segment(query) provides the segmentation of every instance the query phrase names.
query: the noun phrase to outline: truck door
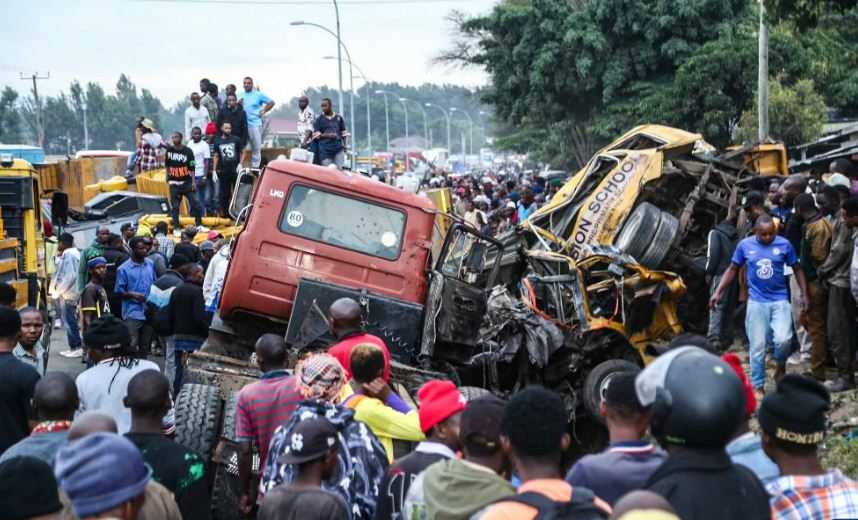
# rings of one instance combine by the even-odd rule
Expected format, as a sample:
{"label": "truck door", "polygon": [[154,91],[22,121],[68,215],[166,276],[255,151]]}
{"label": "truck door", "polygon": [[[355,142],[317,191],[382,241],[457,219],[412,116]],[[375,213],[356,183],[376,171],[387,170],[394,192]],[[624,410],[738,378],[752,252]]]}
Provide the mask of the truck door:
{"label": "truck door", "polygon": [[425,310],[424,330],[421,347],[421,354],[431,356],[435,343],[450,343],[474,347],[478,342],[480,325],[486,312],[488,294],[497,276],[504,245],[492,238],[480,234],[468,226],[456,222],[448,232],[440,254],[432,272]]}

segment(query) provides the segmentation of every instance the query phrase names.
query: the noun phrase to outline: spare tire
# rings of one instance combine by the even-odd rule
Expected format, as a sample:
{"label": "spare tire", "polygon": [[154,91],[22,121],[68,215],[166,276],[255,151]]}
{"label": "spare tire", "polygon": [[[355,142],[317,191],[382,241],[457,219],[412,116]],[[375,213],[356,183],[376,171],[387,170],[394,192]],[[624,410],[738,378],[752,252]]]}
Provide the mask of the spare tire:
{"label": "spare tire", "polygon": [[643,202],[636,207],[627,218],[619,234],[613,243],[620,251],[633,257],[640,263],[643,256],[654,239],[660,223],[662,211],[651,203]]}
{"label": "spare tire", "polygon": [[215,520],[227,520],[234,519],[239,511],[240,497],[240,489],[237,468],[230,464],[217,464],[215,469],[213,482],[211,499],[212,517]]}
{"label": "spare tire", "polygon": [[600,420],[603,420],[599,412],[603,394],[611,378],[618,373],[625,372],[636,372],[640,370],[639,366],[629,361],[622,359],[611,359],[598,364],[590,371],[586,377],[582,391],[584,405],[588,412]]}
{"label": "spare tire", "polygon": [[209,385],[195,384],[184,384],[176,399],[174,408],[176,429],[175,440],[180,444],[200,454],[206,461],[210,461],[214,449],[218,441],[222,410],[222,401],[217,387]]}

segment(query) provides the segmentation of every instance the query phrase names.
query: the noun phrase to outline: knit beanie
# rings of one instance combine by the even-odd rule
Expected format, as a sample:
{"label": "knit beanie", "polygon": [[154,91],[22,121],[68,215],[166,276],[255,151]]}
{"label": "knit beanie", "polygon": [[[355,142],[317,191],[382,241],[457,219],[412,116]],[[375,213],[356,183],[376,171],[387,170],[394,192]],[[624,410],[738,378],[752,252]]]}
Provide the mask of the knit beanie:
{"label": "knit beanie", "polygon": [[467,401],[459,392],[453,382],[438,380],[433,380],[424,384],[418,391],[419,409],[419,418],[421,430],[425,433],[437,424],[458,412],[464,410]]}
{"label": "knit beanie", "polygon": [[145,464],[137,447],[124,437],[113,433],[95,433],[69,443],[58,451],[54,470],[60,486],[70,499],[75,514],[79,517],[91,516],[108,511],[144,493],[145,489],[151,478],[151,471]]}
{"label": "knit beanie", "polygon": [[761,429],[767,434],[783,441],[804,445],[817,444],[823,440],[826,427],[826,418],[830,405],[829,391],[821,384],[812,378],[789,373],[778,383],[776,391],[767,395],[762,402],[758,416]]}
{"label": "knit beanie", "polygon": [[745,407],[746,415],[750,417],[756,411],[757,403],[752,386],[742,366],[740,358],[736,354],[730,353],[722,355],[722,359],[730,365],[739,378],[742,384],[745,397]]}
{"label": "knit beanie", "polygon": [[12,457],[0,464],[0,516],[8,520],[22,520],[56,513],[62,509],[57,488],[57,483],[50,465],[39,459],[28,456]]}

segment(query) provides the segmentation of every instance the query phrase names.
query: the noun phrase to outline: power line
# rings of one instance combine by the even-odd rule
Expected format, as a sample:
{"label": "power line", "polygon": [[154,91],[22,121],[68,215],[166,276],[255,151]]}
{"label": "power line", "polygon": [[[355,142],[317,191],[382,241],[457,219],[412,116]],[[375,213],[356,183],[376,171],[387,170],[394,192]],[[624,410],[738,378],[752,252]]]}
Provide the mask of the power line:
{"label": "power line", "polygon": [[[239,2],[235,0],[131,0],[136,2],[153,3],[171,3],[175,4],[179,3],[198,4],[221,4],[234,6],[239,5],[316,5],[318,6],[323,4],[322,2],[309,0],[246,0]],[[345,0],[338,3],[341,5],[377,5],[400,4],[421,4],[450,3],[455,4],[472,3],[478,0]]]}

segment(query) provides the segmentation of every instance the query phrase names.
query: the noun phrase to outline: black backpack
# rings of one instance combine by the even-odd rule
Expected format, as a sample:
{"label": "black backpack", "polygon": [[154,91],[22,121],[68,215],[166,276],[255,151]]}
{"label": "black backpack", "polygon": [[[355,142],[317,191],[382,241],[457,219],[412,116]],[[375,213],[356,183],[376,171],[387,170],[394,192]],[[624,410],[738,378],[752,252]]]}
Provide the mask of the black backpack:
{"label": "black backpack", "polygon": [[603,520],[608,518],[608,514],[595,506],[594,501],[595,495],[590,489],[579,487],[573,487],[571,499],[567,502],[561,502],[555,501],[538,492],[526,492],[501,499],[497,502],[516,502],[530,506],[538,510],[535,520]]}

